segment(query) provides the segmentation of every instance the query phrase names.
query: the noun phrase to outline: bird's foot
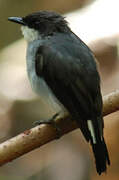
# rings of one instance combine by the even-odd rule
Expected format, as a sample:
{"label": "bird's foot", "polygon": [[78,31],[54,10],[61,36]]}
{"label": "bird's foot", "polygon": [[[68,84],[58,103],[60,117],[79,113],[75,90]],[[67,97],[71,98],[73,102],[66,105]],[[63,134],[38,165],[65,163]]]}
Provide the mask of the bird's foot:
{"label": "bird's foot", "polygon": [[56,119],[59,114],[60,113],[55,113],[57,114],[54,114],[51,118],[42,120],[35,121],[33,124],[35,125],[48,124],[53,126],[56,130],[56,137],[58,140],[61,136],[62,135],[61,130],[58,126],[55,120],[56,120]]}

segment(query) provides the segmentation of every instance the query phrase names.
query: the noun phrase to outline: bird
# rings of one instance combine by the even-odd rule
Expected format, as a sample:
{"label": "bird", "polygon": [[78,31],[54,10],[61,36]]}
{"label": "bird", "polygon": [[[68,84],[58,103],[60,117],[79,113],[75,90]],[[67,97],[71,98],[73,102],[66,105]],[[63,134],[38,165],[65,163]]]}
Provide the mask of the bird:
{"label": "bird", "polygon": [[100,76],[98,70],[97,65],[94,54],[90,49],[70,28],[64,16],[59,13],[52,11],[46,11],[40,10],[40,11],[29,14],[23,17],[9,17],[8,20],[17,23],[21,25],[22,34],[27,42],[27,53],[26,57],[27,61],[27,71],[30,82],[33,89],[37,94],[47,92],[49,96],[53,95],[55,101],[63,106],[70,114],[73,120],[77,122],[78,126],[79,127],[87,142],[91,144],[94,155],[96,166],[97,173],[100,175],[107,170],[107,165],[110,165],[110,160],[108,150],[105,142],[104,135],[104,123],[102,111],[103,107],[101,91],[100,84]]}

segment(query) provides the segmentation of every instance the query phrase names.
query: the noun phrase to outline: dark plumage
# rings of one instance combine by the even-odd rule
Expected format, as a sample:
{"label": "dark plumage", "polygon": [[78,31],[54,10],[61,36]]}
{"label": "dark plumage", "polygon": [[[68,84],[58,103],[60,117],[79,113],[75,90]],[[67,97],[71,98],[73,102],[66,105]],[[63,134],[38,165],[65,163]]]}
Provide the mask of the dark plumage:
{"label": "dark plumage", "polygon": [[[59,14],[54,12],[43,11],[39,11],[39,12],[31,14],[21,19],[17,20],[21,24],[30,28],[37,30],[40,36],[32,42],[29,43],[27,54],[28,74],[32,74],[30,68],[33,68],[32,72],[35,70],[36,75],[35,79],[37,79],[35,83],[32,77],[31,82],[32,80],[33,85],[32,86],[36,88],[38,85],[40,79],[44,80],[53,93],[57,98],[67,109],[70,113],[73,120],[76,120],[86,140],[91,143],[95,158],[97,172],[100,174],[106,171],[107,167],[106,166],[110,164],[107,148],[104,139],[103,134],[103,130],[104,126],[102,114],[102,98],[100,88],[100,79],[99,74],[97,70],[95,59],[91,51],[83,41],[79,38],[71,31],[63,17]],[[32,66],[29,66],[31,60],[29,59],[32,55]],[[15,18],[9,19],[16,22]],[[36,43],[39,45],[35,47]]]}
{"label": "dark plumage", "polygon": [[[106,163],[110,164],[106,145],[103,136],[103,127],[104,127],[102,115],[102,99],[100,89],[100,79],[97,70],[93,55],[87,46],[79,39],[73,34],[67,33],[65,35],[62,39],[62,33],[55,33],[52,37],[48,43],[44,41],[42,46],[38,50],[37,54],[41,54],[44,60],[43,63],[43,68],[39,75],[39,66],[36,64],[36,69],[37,75],[43,77],[46,82],[55,95],[63,105],[67,108],[71,115],[72,115],[73,119],[77,121],[80,128],[87,141],[91,143],[96,161],[96,165],[97,171],[100,174],[106,170]],[[94,144],[89,130],[87,124],[87,120],[92,120],[93,125],[95,130],[95,134],[97,143]],[[55,45],[54,47],[54,42],[59,42]],[[36,57],[36,63],[39,61]],[[103,138],[101,141],[101,137]]]}
{"label": "dark plumage", "polygon": [[57,13],[50,11],[52,12],[46,11],[38,11],[40,12],[36,12],[27,16],[23,18],[23,22],[25,22],[27,26],[30,26],[28,27],[33,28],[39,31],[43,36],[50,35],[55,32],[68,32],[66,31],[70,28],[67,25],[67,21],[65,21],[65,19]]}

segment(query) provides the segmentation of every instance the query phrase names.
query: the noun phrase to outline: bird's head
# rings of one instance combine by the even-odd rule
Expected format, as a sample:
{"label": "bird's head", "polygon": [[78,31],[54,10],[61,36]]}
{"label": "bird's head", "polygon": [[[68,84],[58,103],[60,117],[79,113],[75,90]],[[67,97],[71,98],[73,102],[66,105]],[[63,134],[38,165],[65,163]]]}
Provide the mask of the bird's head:
{"label": "bird's head", "polygon": [[65,32],[69,31],[69,27],[67,26],[67,22],[64,18],[63,16],[62,16],[58,13],[50,11],[40,11],[28,15],[24,17],[9,17],[8,20],[22,25],[22,29],[21,27],[24,36],[27,41],[31,41],[37,39],[39,35],[40,36],[46,36],[51,35],[56,32]]}

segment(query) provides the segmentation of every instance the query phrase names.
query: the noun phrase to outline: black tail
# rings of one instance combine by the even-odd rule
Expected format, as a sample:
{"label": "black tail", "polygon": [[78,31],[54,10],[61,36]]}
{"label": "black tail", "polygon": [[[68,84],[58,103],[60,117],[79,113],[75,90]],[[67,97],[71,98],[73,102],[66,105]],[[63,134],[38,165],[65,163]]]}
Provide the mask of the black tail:
{"label": "black tail", "polygon": [[103,172],[106,172],[107,166],[107,164],[110,165],[110,162],[107,148],[103,137],[103,140],[99,142],[98,142],[95,144],[94,145],[91,141],[92,148],[94,153],[96,164],[96,168],[99,175]]}

